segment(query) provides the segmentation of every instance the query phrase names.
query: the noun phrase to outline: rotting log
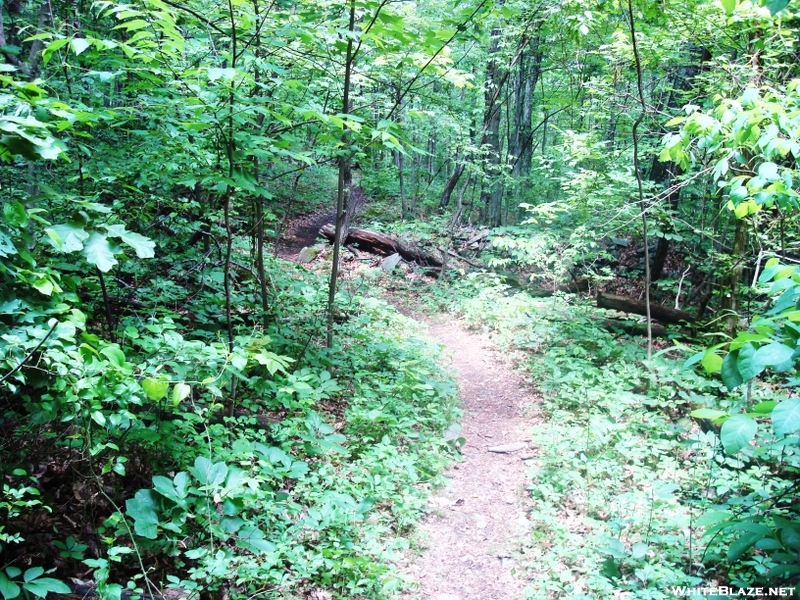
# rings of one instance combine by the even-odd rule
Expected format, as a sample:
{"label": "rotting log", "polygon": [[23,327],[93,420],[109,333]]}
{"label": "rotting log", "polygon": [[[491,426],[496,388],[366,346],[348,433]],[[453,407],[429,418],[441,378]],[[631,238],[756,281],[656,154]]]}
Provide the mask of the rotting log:
{"label": "rotting log", "polygon": [[[609,319],[601,322],[601,326],[605,329],[611,331],[621,331],[630,335],[644,336],[648,335],[647,324],[645,323],[624,321],[623,320]],[[664,325],[656,323],[652,323],[652,335],[655,337],[666,337],[668,333]]]}
{"label": "rotting log", "polygon": [[[439,254],[423,250],[419,245],[397,237],[365,229],[351,228],[344,243],[355,245],[360,248],[370,250],[383,255],[389,255],[397,253],[407,261],[416,263],[422,266],[433,267],[442,267],[442,259]],[[333,240],[335,233],[334,227],[331,223],[322,227],[319,234],[329,240]]]}
{"label": "rotting log", "polygon": [[[646,316],[647,312],[647,303],[641,300],[608,294],[600,292],[597,296],[597,307],[607,309],[617,310],[623,312],[632,313]],[[651,303],[650,308],[651,317],[660,321],[668,323],[694,322],[695,317],[687,312]]]}

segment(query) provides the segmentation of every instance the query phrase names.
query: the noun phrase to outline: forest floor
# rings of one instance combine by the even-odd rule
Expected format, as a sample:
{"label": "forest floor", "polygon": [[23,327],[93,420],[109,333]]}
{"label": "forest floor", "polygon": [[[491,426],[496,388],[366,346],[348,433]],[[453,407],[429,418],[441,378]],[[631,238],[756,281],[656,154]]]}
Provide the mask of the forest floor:
{"label": "forest floor", "polygon": [[530,538],[526,493],[525,461],[535,458],[535,448],[529,447],[530,430],[541,418],[536,414],[537,396],[486,336],[469,330],[460,322],[440,315],[425,321],[430,337],[442,344],[456,376],[464,415],[461,422],[461,434],[467,441],[461,449],[462,460],[452,465],[446,474],[446,484],[429,498],[426,516],[414,540],[414,546],[401,570],[420,585],[404,595],[405,600],[521,600],[526,585],[525,570],[520,564],[519,550]]}
{"label": "forest floor", "polygon": [[[485,334],[469,330],[466,324],[445,314],[422,318],[412,298],[400,298],[396,292],[389,299],[400,312],[423,324],[429,337],[443,345],[458,385],[463,413],[460,436],[467,440],[460,449],[461,457],[445,474],[446,484],[430,496],[424,518],[400,569],[413,584],[401,600],[522,600],[527,582],[524,558],[520,552],[530,540],[525,462],[537,458],[536,448],[529,445],[531,429],[542,421],[536,409],[541,400],[513,367],[508,356],[500,353]],[[333,215],[319,211],[289,223],[280,254],[291,261],[302,248],[314,244],[319,227],[332,220]]]}

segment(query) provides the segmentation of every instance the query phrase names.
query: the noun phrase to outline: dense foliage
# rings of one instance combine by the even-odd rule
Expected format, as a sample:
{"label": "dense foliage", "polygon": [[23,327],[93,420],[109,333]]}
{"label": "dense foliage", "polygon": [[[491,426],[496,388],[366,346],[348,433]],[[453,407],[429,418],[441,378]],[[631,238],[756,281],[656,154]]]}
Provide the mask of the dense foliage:
{"label": "dense foliage", "polygon": [[[796,213],[800,124],[797,54],[799,18],[789,1],[688,0],[682,3],[501,0],[390,2],[144,0],[135,3],[4,0],[0,2],[0,386],[3,476],[0,593],[4,599],[66,591],[68,576],[93,581],[109,599],[175,588],[191,594],[285,597],[323,587],[345,598],[390,596],[401,584],[389,563],[421,507],[422,494],[453,450],[442,435],[455,416],[453,387],[438,365],[436,351],[410,334],[407,322],[373,295],[379,271],[339,278],[339,249],[359,203],[353,178],[374,202],[361,208],[362,223],[426,242],[445,259],[430,293],[469,318],[515,336],[509,343],[528,353],[546,396],[547,425],[536,433],[543,453],[532,474],[538,541],[531,597],[598,596],[618,590],[655,598],[670,584],[796,582],[800,576],[800,509],[797,504],[799,401],[796,397],[800,308]],[[557,291],[609,291],[691,311],[693,327],[672,331],[673,346],[641,345],[603,331],[594,311],[581,303],[533,299]],[[331,214],[339,232],[328,280],[279,259],[291,218],[317,209]],[[447,288],[469,264],[491,272]],[[580,536],[564,528],[563,509],[582,519]]]}

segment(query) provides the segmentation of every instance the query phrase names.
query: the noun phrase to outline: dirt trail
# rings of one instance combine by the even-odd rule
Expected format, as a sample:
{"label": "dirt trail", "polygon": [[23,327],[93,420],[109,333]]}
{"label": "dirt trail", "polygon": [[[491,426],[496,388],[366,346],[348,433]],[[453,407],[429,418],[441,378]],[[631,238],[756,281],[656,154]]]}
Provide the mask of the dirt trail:
{"label": "dirt trail", "polygon": [[[440,320],[429,323],[430,336],[445,346],[457,376],[464,412],[462,434],[466,439],[462,462],[453,465],[447,474],[449,483],[430,498],[428,514],[421,527],[417,542],[424,550],[403,569],[409,577],[419,582],[419,587],[402,596],[404,600],[522,600],[526,583],[524,569],[519,567],[517,551],[526,537],[530,539],[526,508],[524,461],[534,455],[535,449],[528,447],[529,431],[538,418],[531,408],[537,399],[518,374],[484,336],[466,330],[460,322]],[[495,453],[488,449],[525,441],[525,448],[509,453]]]}

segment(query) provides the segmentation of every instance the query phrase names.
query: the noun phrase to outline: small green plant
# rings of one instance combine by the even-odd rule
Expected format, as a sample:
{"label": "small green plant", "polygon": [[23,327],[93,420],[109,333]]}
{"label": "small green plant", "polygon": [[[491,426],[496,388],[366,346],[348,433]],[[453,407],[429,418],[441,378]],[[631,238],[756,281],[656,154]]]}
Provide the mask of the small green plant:
{"label": "small green plant", "polygon": [[12,600],[25,592],[44,599],[50,592],[62,594],[69,594],[72,590],[62,581],[49,577],[43,577],[45,570],[41,567],[33,567],[23,571],[17,567],[7,566],[0,574],[0,592],[5,600]]}
{"label": "small green plant", "polygon": [[66,559],[82,560],[84,557],[84,553],[87,549],[89,547],[85,544],[78,543],[73,536],[68,536],[64,542],[57,540],[53,542],[56,548],[60,549],[59,556]]}

